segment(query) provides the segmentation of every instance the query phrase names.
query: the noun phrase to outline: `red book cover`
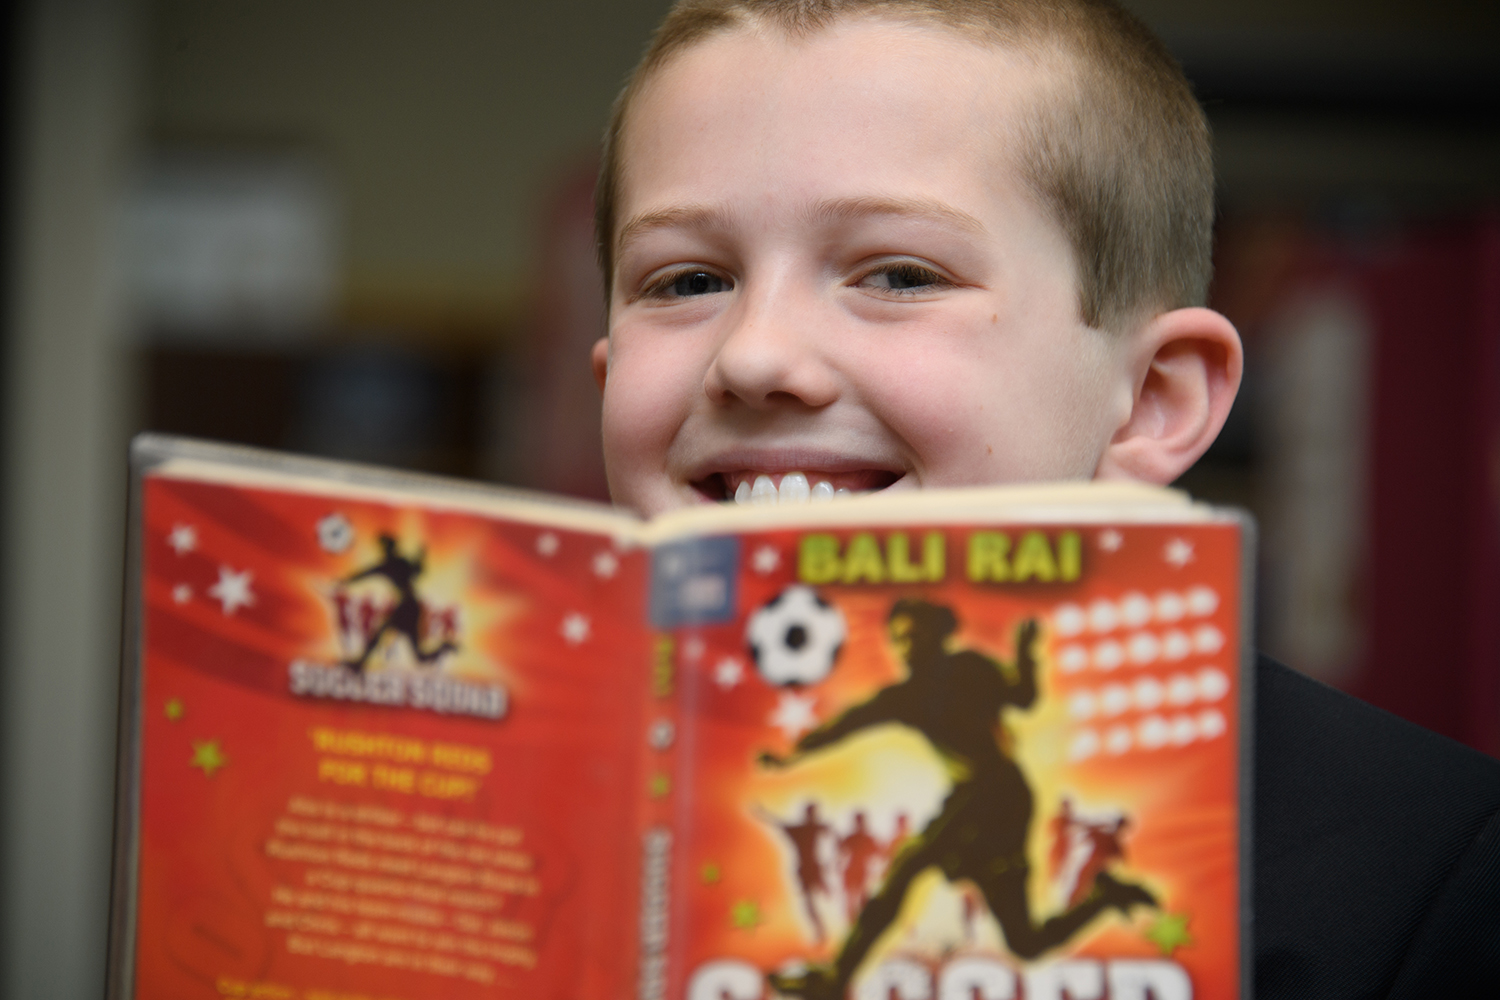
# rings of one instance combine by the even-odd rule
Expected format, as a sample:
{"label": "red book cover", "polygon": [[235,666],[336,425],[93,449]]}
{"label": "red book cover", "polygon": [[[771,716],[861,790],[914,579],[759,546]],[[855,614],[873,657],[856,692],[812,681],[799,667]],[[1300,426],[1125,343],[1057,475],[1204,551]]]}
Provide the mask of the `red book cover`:
{"label": "red book cover", "polygon": [[1231,998],[1244,995],[1244,773],[1245,521],[1140,487],[931,494],[893,504],[874,498],[788,510],[696,511],[646,525],[605,508],[153,437],[137,443],[111,996],[406,1000],[427,997],[946,1000]]}

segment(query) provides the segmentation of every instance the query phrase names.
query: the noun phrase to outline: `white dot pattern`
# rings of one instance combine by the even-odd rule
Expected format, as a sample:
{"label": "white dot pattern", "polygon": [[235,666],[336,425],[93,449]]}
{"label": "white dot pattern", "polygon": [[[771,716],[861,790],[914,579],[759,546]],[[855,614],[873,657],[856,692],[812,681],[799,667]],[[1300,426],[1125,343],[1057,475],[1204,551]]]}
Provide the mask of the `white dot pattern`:
{"label": "white dot pattern", "polygon": [[1137,666],[1148,665],[1156,661],[1161,656],[1161,642],[1154,633],[1146,632],[1139,632],[1130,637],[1127,644],[1130,661]]}
{"label": "white dot pattern", "polygon": [[1058,604],[1049,617],[1054,640],[1053,661],[1072,728],[1065,747],[1069,762],[1116,758],[1135,753],[1165,753],[1224,737],[1230,730],[1224,702],[1235,692],[1231,672],[1209,658],[1220,657],[1231,642],[1219,625],[1209,619],[1223,606],[1219,592],[1202,584],[1153,593],[1131,590],[1116,597]]}
{"label": "white dot pattern", "polygon": [[1150,622],[1153,614],[1153,605],[1149,598],[1141,592],[1129,592],[1120,599],[1120,621],[1124,627],[1135,629],[1144,626]]}
{"label": "white dot pattern", "polygon": [[1107,717],[1119,716],[1131,706],[1131,696],[1129,690],[1122,685],[1115,684],[1104,687],[1099,698],[1101,713]]}
{"label": "white dot pattern", "polygon": [[1063,603],[1053,609],[1050,622],[1057,638],[1069,639],[1079,636],[1086,630],[1098,634],[1104,634],[1121,628],[1135,630],[1150,624],[1174,624],[1186,618],[1204,618],[1214,613],[1220,604],[1219,595],[1212,588],[1199,585],[1185,591],[1162,591],[1152,598],[1138,591],[1131,591],[1114,600],[1103,598],[1095,599],[1085,608],[1074,602]]}
{"label": "white dot pattern", "polygon": [[1074,764],[1104,754],[1115,758],[1133,751],[1158,751],[1173,747],[1179,748],[1222,737],[1227,731],[1227,721],[1222,712],[1216,709],[1208,709],[1195,714],[1181,713],[1169,716],[1153,714],[1141,718],[1132,725],[1123,722],[1111,725],[1101,733],[1093,727],[1081,728],[1073,733],[1067,746],[1067,759]]}
{"label": "white dot pattern", "polygon": [[1176,707],[1222,701],[1231,691],[1231,683],[1226,673],[1217,667],[1205,667],[1194,674],[1178,673],[1171,675],[1164,684],[1155,677],[1142,677],[1131,684],[1112,683],[1098,689],[1083,688],[1070,693],[1067,704],[1070,717],[1085,722],[1096,715],[1115,716],[1127,711],[1153,711],[1164,703]]}
{"label": "white dot pattern", "polygon": [[1125,662],[1125,652],[1123,646],[1116,640],[1106,640],[1093,647],[1092,661],[1095,668],[1101,671],[1112,671],[1118,668]]}

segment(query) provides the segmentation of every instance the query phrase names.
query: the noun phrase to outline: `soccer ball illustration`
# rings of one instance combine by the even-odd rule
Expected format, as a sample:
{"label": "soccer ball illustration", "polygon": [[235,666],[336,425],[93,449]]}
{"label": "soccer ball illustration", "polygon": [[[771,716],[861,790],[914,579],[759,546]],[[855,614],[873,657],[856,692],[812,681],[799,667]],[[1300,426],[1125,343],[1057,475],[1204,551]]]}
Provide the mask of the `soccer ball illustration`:
{"label": "soccer ball illustration", "polygon": [[793,686],[814,684],[824,679],[830,672],[846,637],[846,624],[840,611],[822,598],[810,587],[797,585],[787,588],[752,614],[747,625],[746,638],[759,673],[768,683],[778,686]]}
{"label": "soccer ball illustration", "polygon": [[319,520],[317,524],[317,533],[320,546],[326,551],[332,554],[339,554],[347,550],[354,540],[354,529],[346,517],[339,513],[332,513]]}

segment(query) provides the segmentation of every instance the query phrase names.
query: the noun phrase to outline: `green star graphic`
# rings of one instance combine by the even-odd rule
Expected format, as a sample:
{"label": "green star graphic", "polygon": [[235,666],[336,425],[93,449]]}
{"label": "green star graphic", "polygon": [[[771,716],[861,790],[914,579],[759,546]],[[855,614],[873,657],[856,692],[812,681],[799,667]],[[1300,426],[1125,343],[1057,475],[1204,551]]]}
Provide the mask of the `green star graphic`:
{"label": "green star graphic", "polygon": [[650,777],[648,787],[650,797],[659,799],[665,797],[671,792],[671,780],[669,775],[663,772],[657,772]]}
{"label": "green star graphic", "polygon": [[1185,913],[1179,914],[1163,913],[1145,933],[1145,937],[1158,946],[1163,955],[1170,957],[1177,948],[1193,944],[1193,939],[1186,930],[1191,916]]}
{"label": "green star graphic", "polygon": [[712,885],[718,883],[721,877],[721,869],[718,864],[711,862],[707,862],[703,864],[700,873],[701,881],[706,885]]}
{"label": "green star graphic", "polygon": [[180,698],[172,698],[165,703],[164,710],[165,715],[171,721],[178,721],[184,716],[184,705]]}
{"label": "green star graphic", "polygon": [[758,903],[750,900],[741,900],[733,905],[731,912],[731,921],[734,927],[738,929],[752,930],[761,923],[761,912]]}
{"label": "green star graphic", "polygon": [[220,747],[217,739],[206,741],[193,741],[193,757],[189,766],[201,768],[207,776],[211,777],[215,771],[227,765],[228,759]]}

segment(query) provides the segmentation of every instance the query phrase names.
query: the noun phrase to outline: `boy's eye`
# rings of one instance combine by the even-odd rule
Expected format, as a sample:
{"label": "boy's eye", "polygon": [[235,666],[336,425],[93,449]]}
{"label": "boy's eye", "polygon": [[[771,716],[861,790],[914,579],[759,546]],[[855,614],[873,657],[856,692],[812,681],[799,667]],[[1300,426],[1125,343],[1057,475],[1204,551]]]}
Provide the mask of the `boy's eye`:
{"label": "boy's eye", "polygon": [[730,282],[716,274],[701,270],[689,270],[666,275],[647,287],[644,292],[644,297],[659,298],[683,298],[714,294],[728,291],[731,287]]}
{"label": "boy's eye", "polygon": [[941,275],[931,269],[914,264],[903,263],[883,266],[865,275],[859,282],[860,286],[898,294],[926,291],[948,286],[950,282]]}

